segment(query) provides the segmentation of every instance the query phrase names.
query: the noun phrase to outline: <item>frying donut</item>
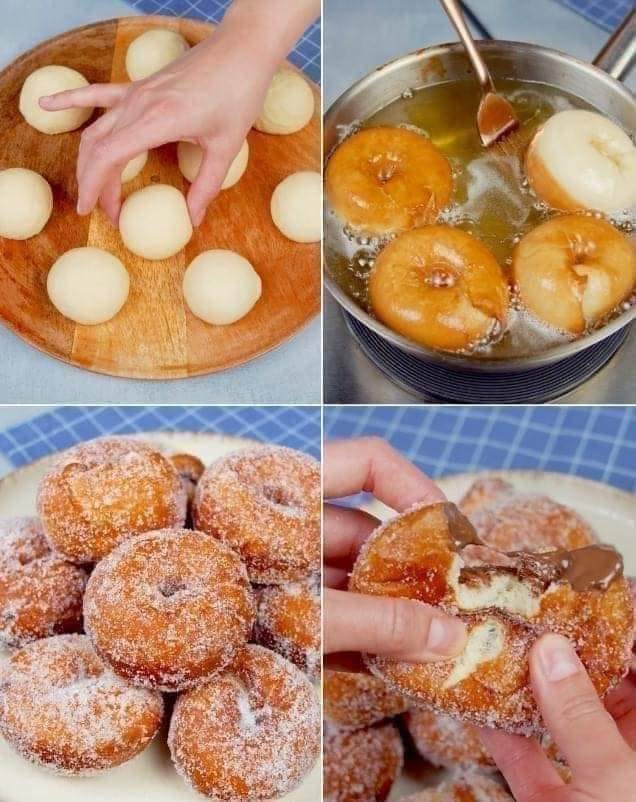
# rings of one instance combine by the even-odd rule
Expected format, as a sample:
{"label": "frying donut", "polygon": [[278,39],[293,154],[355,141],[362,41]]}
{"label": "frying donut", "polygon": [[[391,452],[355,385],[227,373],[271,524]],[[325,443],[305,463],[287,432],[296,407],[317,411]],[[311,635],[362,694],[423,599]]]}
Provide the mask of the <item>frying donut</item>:
{"label": "frying donut", "polygon": [[377,234],[397,233],[436,222],[440,211],[450,202],[453,186],[452,172],[449,161],[427,137],[422,134],[401,127],[377,127],[365,129],[355,133],[340,144],[329,160],[326,169],[326,190],[328,198],[336,213],[354,229]]}
{"label": "frying donut", "polygon": [[524,236],[514,250],[512,267],[514,280],[522,303],[533,316],[554,329],[578,335],[601,320],[630,296],[636,281],[636,248],[629,238],[606,221],[583,215],[565,215],[553,218],[541,224]]}
{"label": "frying donut", "polygon": [[163,702],[160,694],[131,686],[115,675],[94,651],[87,637],[75,634],[55,636],[32,643],[16,652],[3,667],[0,683],[0,731],[6,739],[24,758],[59,773],[76,775],[90,773],[120,765],[143,751],[157,733],[163,716]]}
{"label": "frying donut", "polygon": [[404,712],[409,706],[402,696],[388,688],[383,681],[371,675],[362,673],[351,673],[342,671],[326,670],[324,674],[323,691],[324,716],[334,727],[343,730],[353,730],[366,727]]}
{"label": "frying donut", "polygon": [[403,766],[404,750],[398,730],[392,723],[381,725],[353,732],[329,731],[325,734],[324,743],[323,774],[323,802],[385,802],[395,781]]}
{"label": "frying donut", "polygon": [[33,517],[0,519],[0,643],[10,647],[18,647],[35,640],[53,635],[80,631],[82,624],[82,601],[87,578],[86,572],[53,552],[38,519]]}
{"label": "frying donut", "polygon": [[135,535],[155,529],[184,526],[187,500],[179,476],[169,460],[148,444],[126,438],[102,438],[82,443],[61,454],[56,464],[41,480],[38,491],[37,504],[45,533],[59,552],[72,562],[81,563],[96,562],[105,556],[120,542]]}
{"label": "frying donut", "polygon": [[464,231],[443,224],[413,230],[399,236],[381,251],[369,279],[369,297],[374,314],[392,330],[424,346],[451,351],[467,349],[501,330],[506,322],[508,306],[508,287],[501,268],[492,253],[478,240]]}
{"label": "frying donut", "polygon": [[463,769],[478,768],[482,770],[496,771],[496,764],[483,745],[476,729],[470,724],[448,716],[441,715],[427,709],[412,709],[405,714],[404,719],[409,732],[418,751],[431,763],[437,766],[449,768],[459,767]]}
{"label": "frying donut", "polygon": [[320,569],[320,467],[317,461],[305,454],[285,447],[263,446],[234,452],[212,463],[201,477],[195,494],[194,519],[196,528],[226,542],[242,556],[252,583],[277,584],[301,579]]}
{"label": "frying donut", "polygon": [[164,530],[147,533],[123,543],[97,565],[88,582],[84,603],[84,620],[86,631],[99,654],[122,676],[135,684],[167,691],[176,691],[192,687],[226,668],[249,637],[255,616],[254,604],[246,572],[239,558],[229,547],[202,533],[189,530]]}
{"label": "frying donut", "polygon": [[311,683],[301,671],[281,656],[259,646],[249,645],[240,653],[231,670],[207,684],[202,685],[179,696],[176,702],[169,730],[168,743],[177,771],[195,790],[220,802],[254,802],[279,798],[297,786],[312,767],[320,751],[320,705]]}
{"label": "frying donut", "polygon": [[413,701],[448,715],[526,735],[540,734],[544,728],[529,682],[528,653],[536,639],[547,630],[568,637],[574,644],[600,697],[619,682],[627,670],[633,636],[633,615],[627,582],[622,575],[622,560],[610,546],[594,545],[571,551],[554,551],[541,554],[495,552],[481,542],[469,521],[452,504],[442,503],[416,507],[375,530],[359,554],[350,579],[350,590],[366,594],[409,598],[435,605],[462,618],[468,627],[468,642],[459,657],[442,663],[415,664],[368,656],[370,670]]}
{"label": "frying donut", "polygon": [[430,789],[418,792],[402,799],[401,802],[487,802],[514,802],[514,800],[502,786],[494,780],[482,774],[474,772],[444,782],[434,789]]}

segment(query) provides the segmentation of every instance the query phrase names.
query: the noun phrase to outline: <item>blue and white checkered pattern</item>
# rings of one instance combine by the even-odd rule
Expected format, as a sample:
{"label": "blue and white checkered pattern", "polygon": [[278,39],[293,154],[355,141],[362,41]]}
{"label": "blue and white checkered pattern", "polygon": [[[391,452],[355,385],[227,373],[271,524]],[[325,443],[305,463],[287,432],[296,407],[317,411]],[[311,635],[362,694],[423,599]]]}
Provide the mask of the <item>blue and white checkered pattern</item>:
{"label": "blue and white checkered pattern", "polygon": [[[146,14],[166,15],[195,18],[217,23],[221,21],[232,0],[127,0],[134,8]],[[321,76],[321,36],[320,23],[316,22],[307,29],[289,56],[290,60],[315,82],[320,84]]]}
{"label": "blue and white checkered pattern", "polygon": [[636,491],[636,410],[631,407],[445,407],[352,407],[329,407],[325,408],[324,429],[326,438],[345,438],[364,435],[378,435],[388,440],[428,474],[434,476],[488,469],[538,469],[578,475],[607,483],[629,491]]}
{"label": "blue and white checkered pattern", "polygon": [[591,21],[609,31],[613,31],[634,7],[634,0],[556,0],[559,2],[584,16]]}
{"label": "blue and white checkered pattern", "polygon": [[91,438],[112,434],[118,435],[151,431],[181,431],[212,432],[245,437],[298,449],[319,458],[321,429],[320,408],[296,406],[246,407],[96,407],[60,407],[50,412],[39,413],[34,407],[34,417],[26,422],[0,432],[0,454],[14,467],[27,464],[43,456]]}

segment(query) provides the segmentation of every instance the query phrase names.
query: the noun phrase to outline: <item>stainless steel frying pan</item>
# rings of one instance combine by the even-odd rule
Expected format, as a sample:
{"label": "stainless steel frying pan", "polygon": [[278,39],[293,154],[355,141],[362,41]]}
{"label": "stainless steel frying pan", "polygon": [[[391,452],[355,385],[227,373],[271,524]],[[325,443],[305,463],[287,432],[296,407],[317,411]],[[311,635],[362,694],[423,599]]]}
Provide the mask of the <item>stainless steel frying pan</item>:
{"label": "stainless steel frying pan", "polygon": [[[610,40],[593,64],[586,63],[561,52],[530,44],[505,41],[480,41],[479,47],[495,79],[508,78],[545,83],[567,91],[585,100],[601,112],[617,121],[631,135],[636,131],[636,98],[620,81],[633,65],[636,53],[636,14],[632,15]],[[404,91],[467,78],[471,74],[471,67],[463,48],[458,42],[429,47],[394,60],[376,69],[341,95],[326,113],[324,123],[324,152],[327,159],[339,140],[339,127],[365,120],[401,96]],[[343,308],[367,327],[395,346],[423,360],[462,370],[505,372],[522,371],[559,361],[582,351],[630,325],[636,317],[636,306],[622,313],[602,328],[572,342],[557,345],[541,352],[519,357],[484,358],[455,355],[425,348],[393,332],[359,306],[338,284],[325,264],[325,286]]]}

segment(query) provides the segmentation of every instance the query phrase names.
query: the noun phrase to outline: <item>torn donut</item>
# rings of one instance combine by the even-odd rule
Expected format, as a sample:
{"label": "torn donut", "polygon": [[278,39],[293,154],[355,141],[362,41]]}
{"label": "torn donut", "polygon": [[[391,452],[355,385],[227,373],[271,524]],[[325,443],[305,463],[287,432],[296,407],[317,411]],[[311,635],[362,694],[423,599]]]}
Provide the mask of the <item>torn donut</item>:
{"label": "torn donut", "polygon": [[326,670],[324,674],[323,689],[323,702],[325,719],[336,728],[343,730],[352,730],[364,728],[404,712],[409,705],[402,696],[388,688],[384,682],[373,675],[330,670]]}

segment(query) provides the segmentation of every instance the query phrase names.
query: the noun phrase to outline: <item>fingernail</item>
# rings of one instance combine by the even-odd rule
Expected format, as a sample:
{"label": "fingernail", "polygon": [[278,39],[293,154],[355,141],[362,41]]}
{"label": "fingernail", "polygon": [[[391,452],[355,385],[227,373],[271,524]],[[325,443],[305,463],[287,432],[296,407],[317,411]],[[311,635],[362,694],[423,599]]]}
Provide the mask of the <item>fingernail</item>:
{"label": "fingernail", "polygon": [[556,635],[547,635],[542,638],[537,647],[540,667],[547,680],[551,682],[558,682],[574,675],[579,671],[579,660],[571,644],[566,638]]}
{"label": "fingernail", "polygon": [[466,639],[466,628],[464,624],[461,620],[450,617],[439,617],[435,616],[430,622],[426,644],[426,648],[430,653],[445,657],[454,657],[463,649]]}

